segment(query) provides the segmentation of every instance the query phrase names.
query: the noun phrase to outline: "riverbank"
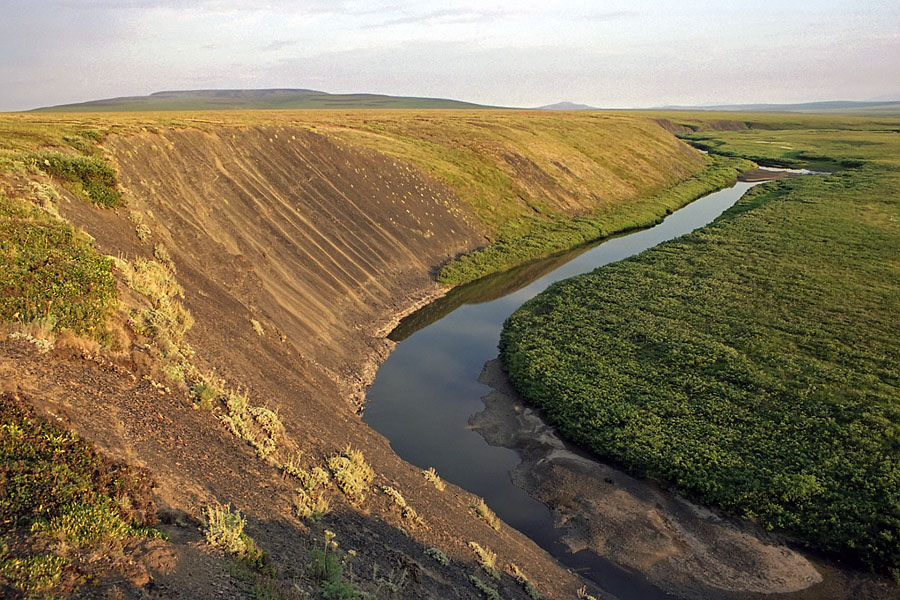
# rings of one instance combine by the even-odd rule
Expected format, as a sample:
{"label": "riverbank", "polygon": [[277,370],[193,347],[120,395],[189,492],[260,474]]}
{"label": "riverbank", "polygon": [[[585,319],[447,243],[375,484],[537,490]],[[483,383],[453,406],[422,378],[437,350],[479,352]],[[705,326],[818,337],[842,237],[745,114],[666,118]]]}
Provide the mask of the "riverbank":
{"label": "riverbank", "polygon": [[702,133],[722,139],[712,145],[731,153],[772,151],[771,163],[806,156],[822,165],[856,165],[853,169],[822,177],[784,182],[751,192],[714,225],[637,257],[560,284],[523,306],[507,323],[500,346],[514,384],[569,437],[635,472],[664,481],[687,494],[770,528],[779,529],[850,562],[857,561],[883,573],[898,572],[895,449],[900,399],[896,377],[896,338],[888,333],[899,312],[894,258],[899,237],[896,201],[900,147],[883,123],[871,123],[868,130],[858,124],[852,131],[810,131],[799,125],[782,130]]}
{"label": "riverbank", "polygon": [[499,359],[486,362],[479,380],[492,389],[483,399],[485,408],[471,417],[470,424],[492,445],[513,449],[522,460],[510,474],[515,484],[549,507],[570,553],[586,551],[646,575],[657,586],[682,598],[713,600],[843,600],[851,598],[897,598],[899,593],[891,582],[834,563],[821,556],[806,553],[787,540],[746,522],[738,521],[721,512],[702,507],[648,479],[636,478],[566,442],[536,409],[523,400],[509,380]]}

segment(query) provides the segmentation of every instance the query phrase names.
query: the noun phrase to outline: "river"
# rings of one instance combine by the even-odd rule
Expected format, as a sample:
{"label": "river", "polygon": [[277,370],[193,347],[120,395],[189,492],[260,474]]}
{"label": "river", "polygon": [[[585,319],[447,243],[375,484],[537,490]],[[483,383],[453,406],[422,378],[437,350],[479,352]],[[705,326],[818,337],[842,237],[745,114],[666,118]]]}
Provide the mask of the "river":
{"label": "river", "polygon": [[405,460],[422,468],[434,467],[441,477],[483,498],[502,520],[525,534],[566,565],[618,598],[671,598],[637,573],[627,571],[586,550],[572,555],[560,541],[549,509],[513,484],[509,474],[521,461],[515,450],[488,445],[484,438],[469,426],[469,417],[485,408],[482,398],[492,390],[477,380],[486,362],[496,358],[500,332],[505,319],[526,301],[553,283],[628,257],[710,223],[759,181],[738,183],[690,203],[651,228],[632,232],[455,288],[448,295],[404,319],[389,337],[400,342],[380,369],[368,393],[363,420],[389,440],[394,451]]}

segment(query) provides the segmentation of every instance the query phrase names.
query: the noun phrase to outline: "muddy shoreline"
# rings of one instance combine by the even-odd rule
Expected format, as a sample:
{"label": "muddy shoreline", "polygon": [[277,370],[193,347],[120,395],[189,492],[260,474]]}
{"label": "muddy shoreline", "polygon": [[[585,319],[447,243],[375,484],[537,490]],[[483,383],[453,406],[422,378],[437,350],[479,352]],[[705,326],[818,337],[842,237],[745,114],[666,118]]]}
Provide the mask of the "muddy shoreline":
{"label": "muddy shoreline", "polygon": [[491,445],[509,448],[517,452],[522,461],[510,475],[514,483],[551,510],[556,526],[563,532],[560,539],[573,553],[588,550],[625,568],[643,573],[654,585],[678,597],[698,600],[768,598],[790,599],[899,598],[900,591],[886,579],[848,569],[793,547],[782,539],[748,523],[737,521],[718,511],[707,509],[649,480],[633,477],[563,441],[537,410],[526,405],[508,379],[499,358],[486,363],[479,380],[492,389],[483,399],[486,408],[470,418],[470,424]]}

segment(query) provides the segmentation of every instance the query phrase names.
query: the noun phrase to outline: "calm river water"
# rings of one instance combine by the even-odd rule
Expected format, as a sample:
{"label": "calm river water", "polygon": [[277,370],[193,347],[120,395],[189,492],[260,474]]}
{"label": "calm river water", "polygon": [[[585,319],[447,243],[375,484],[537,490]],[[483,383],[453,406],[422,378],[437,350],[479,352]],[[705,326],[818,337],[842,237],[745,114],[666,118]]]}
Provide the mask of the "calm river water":
{"label": "calm river water", "polygon": [[523,303],[553,283],[633,255],[710,223],[755,184],[740,182],[729,188],[710,194],[678,210],[655,227],[608,239],[602,243],[520,267],[452,290],[447,296],[407,317],[389,337],[401,342],[382,366],[368,392],[363,420],[389,440],[394,451],[403,459],[422,468],[434,467],[441,477],[483,498],[499,517],[528,536],[563,563],[618,598],[669,598],[665,593],[647,583],[640,574],[628,572],[586,550],[573,555],[558,541],[561,532],[554,527],[549,509],[512,484],[509,474],[521,462],[515,450],[491,446],[467,424],[471,416],[485,407],[481,399],[492,390],[477,381],[485,362],[497,358],[500,332],[505,319]]}

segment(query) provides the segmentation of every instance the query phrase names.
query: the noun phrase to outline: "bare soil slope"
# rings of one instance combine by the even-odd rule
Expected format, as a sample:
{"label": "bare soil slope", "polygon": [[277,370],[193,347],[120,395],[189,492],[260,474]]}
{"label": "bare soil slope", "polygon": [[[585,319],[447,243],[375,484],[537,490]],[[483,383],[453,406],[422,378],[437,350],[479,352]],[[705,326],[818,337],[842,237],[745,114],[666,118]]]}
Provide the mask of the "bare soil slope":
{"label": "bare soil slope", "polygon": [[[363,589],[376,590],[379,574],[406,578],[400,594],[406,597],[471,597],[470,573],[485,579],[468,544],[471,540],[498,553],[498,569],[514,562],[547,597],[569,597],[583,584],[523,536],[502,524],[496,531],[472,513],[473,496],[451,486],[442,493],[424,479],[420,471],[396,457],[385,440],[356,417],[365,386],[392,346],[384,337],[401,316],[444,292],[433,282],[437,267],[457,255],[484,245],[491,232],[448,183],[397,155],[396,138],[372,140],[372,132],[340,132],[333,122],[322,134],[301,123],[242,124],[206,129],[175,127],[109,136],[104,144],[116,164],[128,207],[102,210],[62,193],[59,213],[92,235],[103,253],[127,258],[152,257],[162,246],[173,261],[195,324],[187,335],[201,369],[214,369],[231,385],[246,389],[252,404],[276,410],[285,426],[285,436],[311,467],[350,444],[361,450],[378,475],[364,504],[354,508],[332,493],[332,512],[320,523],[302,522],[291,513],[293,483],[234,436],[208,411],[194,409],[183,388],[159,389],[142,377],[153,370],[140,342],[118,358],[61,349],[42,356],[24,342],[0,341],[0,390],[21,394],[110,453],[151,469],[158,483],[159,504],[169,513],[176,555],[147,579],[120,588],[140,597],[150,580],[165,597],[226,597],[243,584],[218,581],[195,527],[203,504],[230,503],[248,516],[248,531],[273,557],[281,582],[314,591],[306,570],[309,549],[320,545],[324,529],[335,531],[344,548],[357,550],[352,580]],[[553,167],[569,174],[592,164],[607,174],[618,193],[580,197],[576,190],[547,196],[554,211],[576,213],[601,203],[616,203],[689,174],[700,164],[695,153],[650,122],[624,117],[615,126],[631,133],[628,143],[610,148],[580,148],[578,138],[556,142],[581,158],[579,165]],[[499,137],[492,149],[515,174],[524,198],[555,187],[545,158],[526,161]],[[423,520],[411,524],[380,490],[387,485],[399,490]],[[641,138],[670,165],[680,165],[678,172],[654,172],[641,154]],[[511,576],[493,584],[505,598],[526,595]],[[430,546],[442,548],[454,562],[442,567],[423,553]],[[616,165],[631,160],[642,174],[615,179]],[[25,182],[10,178],[6,186],[8,195],[28,196]]]}

